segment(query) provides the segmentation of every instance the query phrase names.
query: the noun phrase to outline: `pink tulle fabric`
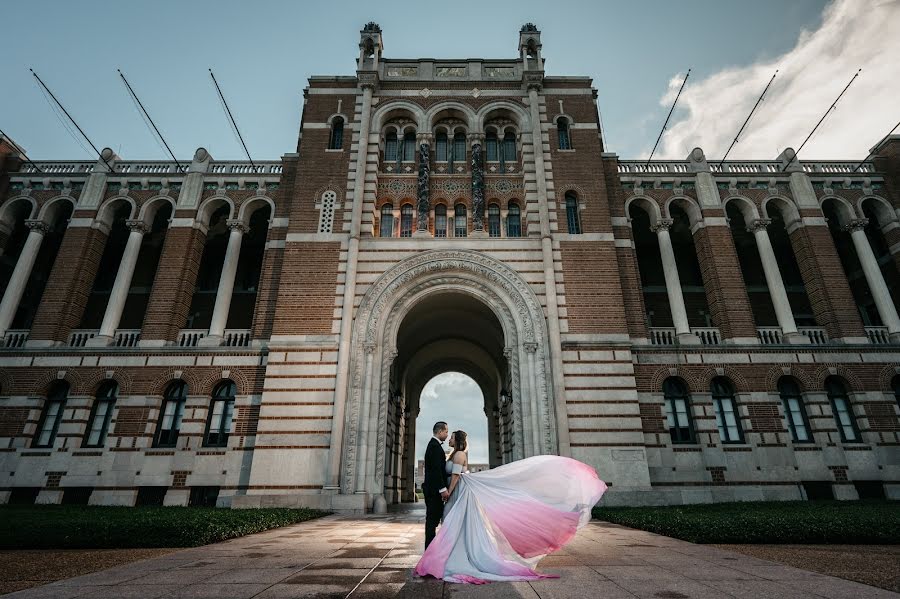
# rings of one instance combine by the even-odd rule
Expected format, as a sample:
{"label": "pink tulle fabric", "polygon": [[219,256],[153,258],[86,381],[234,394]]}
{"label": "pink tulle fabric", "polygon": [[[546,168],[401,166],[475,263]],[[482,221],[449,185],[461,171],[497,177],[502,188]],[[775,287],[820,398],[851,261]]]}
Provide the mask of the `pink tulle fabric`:
{"label": "pink tulle fabric", "polygon": [[443,524],[413,571],[420,576],[430,575],[448,582],[482,584],[493,581],[521,581],[557,577],[537,572],[535,568],[540,559],[565,545],[591,519],[591,510],[608,488],[593,468],[574,459],[559,456],[543,455],[524,459],[482,472],[462,474],[455,490],[445,508]]}

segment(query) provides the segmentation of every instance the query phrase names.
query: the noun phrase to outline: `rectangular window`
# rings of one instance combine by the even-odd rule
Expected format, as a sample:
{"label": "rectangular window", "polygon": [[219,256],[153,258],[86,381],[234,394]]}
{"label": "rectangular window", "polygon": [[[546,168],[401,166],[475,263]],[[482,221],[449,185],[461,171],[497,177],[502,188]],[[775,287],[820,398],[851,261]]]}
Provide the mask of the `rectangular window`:
{"label": "rectangular window", "polygon": [[792,436],[792,440],[796,442],[810,442],[810,438],[803,408],[800,398],[794,397],[789,397],[783,399],[785,413],[787,418],[790,431]]}
{"label": "rectangular window", "polygon": [[445,136],[441,136],[436,139],[435,150],[436,153],[435,160],[440,162],[447,161],[448,157],[448,141]]}
{"label": "rectangular window", "polygon": [[845,397],[833,397],[832,402],[835,415],[842,441],[847,442],[855,442],[860,440],[859,435],[856,429],[852,414],[850,411],[850,405]]}
{"label": "rectangular window", "polygon": [[176,445],[183,413],[184,401],[167,401],[164,408],[156,445],[158,447],[175,447]]}
{"label": "rectangular window", "polygon": [[743,442],[742,433],[738,420],[738,416],[733,399],[728,397],[714,399],[716,421],[720,437],[723,442]]}
{"label": "rectangular window", "polygon": [[113,403],[110,401],[97,400],[94,407],[94,412],[90,422],[90,426],[84,447],[99,447],[104,444],[106,435],[112,412],[112,407]]}
{"label": "rectangular window", "polygon": [[230,431],[233,414],[233,401],[227,400],[218,400],[213,402],[212,411],[209,424],[209,430],[205,445],[210,446],[226,446]]}
{"label": "rectangular window", "polygon": [[44,413],[40,423],[33,447],[52,447],[62,417],[64,402],[62,401],[47,400]]}
{"label": "rectangular window", "polygon": [[398,142],[396,138],[390,138],[386,140],[385,147],[385,161],[392,162],[397,161],[398,147]]}
{"label": "rectangular window", "polygon": [[486,161],[499,161],[498,150],[498,143],[497,139],[493,138],[494,139],[487,139],[485,144],[486,154]]}
{"label": "rectangular window", "polygon": [[446,238],[447,234],[447,218],[446,214],[435,214],[435,237],[440,238]]}
{"label": "rectangular window", "polygon": [[688,406],[687,401],[683,398],[672,398],[667,403],[667,423],[673,443],[689,443],[693,442],[693,437],[688,410]]}

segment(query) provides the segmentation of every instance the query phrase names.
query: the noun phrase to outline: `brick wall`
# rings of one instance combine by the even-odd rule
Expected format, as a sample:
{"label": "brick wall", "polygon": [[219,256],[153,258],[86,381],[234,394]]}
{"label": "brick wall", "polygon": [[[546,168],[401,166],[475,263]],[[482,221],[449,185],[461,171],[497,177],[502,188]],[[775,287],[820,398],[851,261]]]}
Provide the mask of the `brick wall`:
{"label": "brick wall", "polygon": [[272,335],[306,334],[330,334],[332,330],[340,252],[340,242],[292,242],[287,244],[284,253]]}

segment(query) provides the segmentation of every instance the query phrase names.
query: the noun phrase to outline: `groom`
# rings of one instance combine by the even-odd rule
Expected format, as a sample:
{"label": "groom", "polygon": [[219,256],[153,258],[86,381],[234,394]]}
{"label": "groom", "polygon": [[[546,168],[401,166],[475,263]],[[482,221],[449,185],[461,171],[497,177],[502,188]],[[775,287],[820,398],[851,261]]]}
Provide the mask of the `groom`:
{"label": "groom", "polygon": [[422,487],[426,508],[425,531],[425,545],[426,549],[436,535],[436,528],[443,515],[444,503],[449,496],[446,486],[446,476],[445,467],[446,457],[442,444],[447,438],[449,433],[447,423],[440,420],[433,425],[433,438],[429,441],[424,458],[424,479]]}

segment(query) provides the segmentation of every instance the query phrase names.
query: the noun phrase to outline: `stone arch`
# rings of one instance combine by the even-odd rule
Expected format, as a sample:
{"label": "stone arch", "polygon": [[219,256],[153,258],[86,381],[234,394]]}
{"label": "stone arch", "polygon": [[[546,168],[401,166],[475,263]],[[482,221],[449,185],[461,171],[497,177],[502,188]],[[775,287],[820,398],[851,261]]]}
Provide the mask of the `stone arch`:
{"label": "stone arch", "polygon": [[155,217],[161,206],[165,203],[169,203],[172,208],[171,215],[174,217],[176,206],[176,200],[167,195],[159,195],[151,198],[146,201],[141,205],[137,218],[149,226],[152,226]]}
{"label": "stone arch", "polygon": [[865,391],[865,386],[860,378],[851,370],[840,364],[824,364],[814,371],[812,378],[816,385],[815,390],[819,391],[824,390],[824,381],[830,376],[838,376],[844,379],[848,384],[850,392],[856,393]]}
{"label": "stone arch", "polygon": [[5,202],[0,207],[0,224],[4,224],[8,226],[15,225],[12,221],[12,214],[13,206],[21,202],[24,202],[31,205],[31,207],[25,220],[34,218],[38,211],[37,202],[33,197],[23,195],[12,198]]}
{"label": "stone arch", "polygon": [[[883,367],[879,374],[879,379],[880,389],[886,392],[893,393],[892,384],[893,379],[897,376],[900,376],[900,366],[891,365]],[[0,380],[0,385],[3,385],[2,380]]]}
{"label": "stone arch", "polygon": [[736,195],[725,198],[722,203],[723,212],[727,215],[727,206],[729,202],[736,202],[738,209],[743,216],[745,221],[748,225],[754,220],[760,218],[760,213],[755,203],[750,199],[745,196]]}
{"label": "stone arch", "polygon": [[336,117],[340,117],[343,121],[346,128],[352,122],[348,118],[345,113],[334,113],[327,118],[325,122],[328,127],[330,128],[333,122]]}
{"label": "stone arch", "polygon": [[865,215],[863,208],[868,205],[873,205],[873,209],[877,219],[877,226],[883,228],[889,224],[898,222],[898,216],[896,212],[888,201],[878,196],[871,195],[861,197],[857,203],[857,210],[859,214]]}
{"label": "stone arch", "polygon": [[50,368],[45,370],[35,381],[32,385],[32,389],[30,395],[45,396],[50,386],[55,382],[59,380],[64,380],[70,384],[70,395],[79,395],[84,393],[83,385],[81,376],[75,371],[71,369],[60,369]]}
{"label": "stone arch", "polygon": [[767,218],[771,218],[769,214],[769,205],[776,205],[782,213],[785,226],[788,228],[788,231],[792,230],[793,224],[801,222],[801,216],[798,208],[795,202],[790,198],[783,196],[769,196],[764,199],[762,203],[762,209],[763,215]]}
{"label": "stone arch", "polygon": [[[366,453],[374,446],[371,440],[360,438],[360,417],[365,389],[377,397],[366,409],[376,410],[379,423],[385,420],[387,405],[385,400],[391,362],[396,355],[397,332],[408,310],[419,301],[430,294],[451,291],[469,294],[488,306],[501,324],[513,378],[513,398],[521,398],[520,363],[534,361],[533,380],[537,394],[539,421],[541,446],[535,449],[541,453],[555,453],[556,415],[553,410],[548,338],[545,318],[537,296],[519,274],[498,260],[472,250],[434,250],[422,252],[400,262],[381,275],[368,289],[358,308],[351,343],[344,439],[342,450],[342,492],[349,493],[359,490],[369,490],[379,495],[383,492],[384,442],[379,438],[375,443],[375,472],[366,474],[366,489],[356,489],[359,451]],[[534,358],[528,359],[526,351],[534,352]],[[366,427],[375,418],[370,415]]]}
{"label": "stone arch", "polygon": [[856,209],[851,202],[844,198],[834,195],[828,195],[820,199],[820,206],[823,211],[825,210],[825,203],[833,200],[835,205],[839,225],[844,226],[848,225],[851,221],[860,218],[856,211]]}
{"label": "stone arch", "polygon": [[[253,213],[262,208],[261,204],[268,204],[270,208],[270,216],[268,220],[271,221],[275,216],[275,202],[267,196],[263,195],[257,195],[246,199],[240,205],[238,211],[237,219],[242,221],[244,224],[249,226],[251,217]],[[258,205],[251,209],[247,207],[252,205]]]}
{"label": "stone arch", "polygon": [[498,101],[490,102],[481,107],[476,114],[476,120],[477,132],[484,132],[487,119],[497,113],[498,115],[513,116],[512,120],[516,123],[517,136],[531,131],[532,125],[528,111],[523,105],[506,100],[500,100]]}
{"label": "stone arch", "polygon": [[416,131],[423,132],[428,130],[425,113],[421,106],[406,100],[394,100],[385,103],[376,108],[372,115],[371,120],[370,132],[381,132],[383,128],[389,120],[395,116],[399,116],[405,113],[415,124]]}
{"label": "stone arch", "polygon": [[205,227],[209,225],[209,221],[213,213],[223,202],[229,206],[229,214],[228,219],[234,218],[235,210],[235,202],[226,195],[215,195],[203,201],[198,208],[196,213],[195,222],[200,224]]}
{"label": "stone arch", "polygon": [[815,389],[815,385],[808,372],[804,369],[793,366],[789,364],[779,364],[768,369],[765,379],[766,391],[769,393],[778,393],[777,387],[779,379],[786,376],[795,379],[799,384],[802,393],[808,392]]}
{"label": "stone arch", "polygon": [[112,226],[113,222],[113,213],[117,205],[122,202],[130,204],[131,208],[128,219],[134,218],[137,211],[137,207],[135,199],[125,195],[121,195],[112,197],[104,201],[100,206],[96,214],[94,221],[95,225],[101,225],[108,228]]}
{"label": "stone arch", "polygon": [[662,385],[665,379],[671,377],[680,378],[686,385],[690,393],[704,393],[708,392],[708,387],[704,389],[697,379],[696,373],[684,367],[671,367],[668,366],[660,368],[654,372],[650,382],[651,388],[650,393],[662,393]]}
{"label": "stone arch", "polygon": [[651,227],[655,225],[662,219],[662,213],[658,204],[655,200],[646,196],[632,196],[626,200],[624,208],[626,217],[630,219],[629,215],[632,202],[640,209],[647,213],[649,217]]}
{"label": "stone arch", "polygon": [[222,368],[224,369],[211,371],[198,385],[197,390],[197,394],[207,396],[211,396],[213,391],[218,383],[224,380],[230,380],[234,382],[237,390],[237,395],[249,395],[251,392],[251,386],[247,378],[243,372],[239,370],[230,368]]}
{"label": "stone arch", "polygon": [[92,369],[85,373],[83,380],[84,387],[83,392],[92,396],[95,394],[100,385],[109,380],[114,380],[117,384],[119,388],[119,395],[126,396],[132,394],[133,382],[131,375],[125,370],[112,370],[112,376],[107,376],[107,370],[102,368]]}
{"label": "stone arch", "polygon": [[673,218],[670,209],[673,204],[682,208],[688,216],[689,222],[692,228],[703,221],[702,213],[699,204],[693,199],[686,196],[673,196],[665,201],[664,212],[666,218]]}
{"label": "stone arch", "polygon": [[70,196],[63,195],[55,197],[43,203],[41,206],[37,216],[38,219],[48,223],[52,221],[60,208],[59,204],[62,202],[70,202],[73,211],[78,201]]}
{"label": "stone arch", "polygon": [[473,130],[477,122],[477,117],[475,111],[470,107],[460,102],[451,100],[438,103],[431,107],[425,112],[424,117],[427,127],[423,131],[429,131],[434,132],[437,124],[439,120],[448,116],[459,118],[461,116],[465,124],[464,128],[467,133]]}

